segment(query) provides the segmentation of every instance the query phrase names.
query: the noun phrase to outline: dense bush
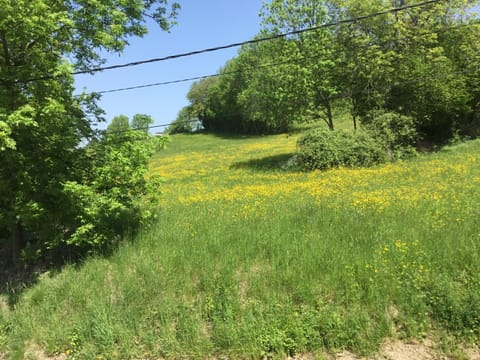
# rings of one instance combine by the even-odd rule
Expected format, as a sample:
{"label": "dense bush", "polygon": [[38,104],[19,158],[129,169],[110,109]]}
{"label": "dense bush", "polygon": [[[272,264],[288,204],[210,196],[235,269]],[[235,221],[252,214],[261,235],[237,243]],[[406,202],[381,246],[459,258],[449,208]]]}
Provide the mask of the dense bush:
{"label": "dense bush", "polygon": [[[142,131],[109,132],[108,130],[99,141],[90,144],[85,148],[86,152],[84,161],[92,164],[91,171],[79,181],[69,181],[64,184],[64,190],[68,197],[68,230],[65,234],[66,238],[57,239],[71,247],[71,251],[82,253],[103,250],[109,251],[124,234],[131,232],[135,232],[150,216],[157,199],[156,196],[161,180],[158,176],[147,176],[149,159],[157,151],[164,147],[169,138],[164,136],[152,136]],[[48,246],[53,248],[61,245],[45,240]]]}
{"label": "dense bush", "polygon": [[365,129],[375,138],[384,144],[390,158],[393,159],[398,159],[410,156],[416,153],[415,148],[419,139],[419,135],[416,128],[415,120],[411,117],[391,112],[386,112],[384,113],[367,116],[364,120]]}
{"label": "dense bush", "polygon": [[385,162],[387,158],[383,143],[372,137],[366,133],[353,133],[340,130],[332,131],[320,129],[316,129],[300,139],[298,144],[300,149],[297,160],[299,166],[304,169],[326,169],[344,166],[347,167],[366,167]]}

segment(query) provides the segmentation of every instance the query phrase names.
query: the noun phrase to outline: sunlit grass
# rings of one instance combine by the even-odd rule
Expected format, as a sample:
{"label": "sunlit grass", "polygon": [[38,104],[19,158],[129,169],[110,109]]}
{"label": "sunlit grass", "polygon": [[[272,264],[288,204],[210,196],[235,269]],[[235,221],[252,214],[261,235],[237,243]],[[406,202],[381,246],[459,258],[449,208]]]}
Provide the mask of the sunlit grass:
{"label": "sunlit grass", "polygon": [[47,276],[35,287],[25,292],[15,309],[0,313],[6,325],[0,332],[0,348],[9,349],[12,358],[22,358],[26,350],[40,348],[49,353],[63,353],[74,359],[214,357],[255,358],[348,349],[361,353],[374,352],[385,337],[418,338],[446,333],[466,341],[475,341],[480,334],[480,239],[479,222],[480,178],[479,141],[405,161],[369,169],[341,169],[304,173],[281,170],[295,151],[298,136],[226,137],[201,134],[175,136],[168,149],[156,156],[151,163],[151,172],[162,175],[165,180],[160,197],[161,206],[156,224],[133,241],[125,243],[112,258],[91,260],[79,268],[69,266],[59,275]]}

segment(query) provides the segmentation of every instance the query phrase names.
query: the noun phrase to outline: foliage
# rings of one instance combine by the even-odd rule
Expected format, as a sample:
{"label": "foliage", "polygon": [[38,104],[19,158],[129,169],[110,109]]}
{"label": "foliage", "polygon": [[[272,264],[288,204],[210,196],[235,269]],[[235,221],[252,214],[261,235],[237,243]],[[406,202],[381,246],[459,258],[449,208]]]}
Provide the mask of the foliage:
{"label": "foliage", "polygon": [[366,167],[378,164],[386,161],[386,154],[382,143],[378,140],[364,133],[354,133],[341,130],[334,131],[317,129],[310,132],[298,141],[299,151],[297,157],[297,163],[301,168],[310,170],[317,169],[324,170],[339,167]]}
{"label": "foliage", "polygon": [[[289,37],[280,52],[284,65],[286,76],[294,79],[297,86],[286,89],[292,91],[298,102],[303,102],[303,108],[297,109],[297,114],[303,111],[308,112],[310,118],[324,120],[330,129],[334,129],[332,110],[334,97],[339,93],[341,84],[337,78],[339,69],[338,56],[332,31],[326,29],[319,29],[315,31],[307,32]],[[269,32],[277,33],[289,33],[302,29],[318,27],[331,19],[324,3],[310,0],[275,0],[271,2],[264,2],[261,13],[263,27]]]}
{"label": "foliage", "polygon": [[[461,105],[464,112],[452,118],[450,123],[453,129],[451,132],[454,136],[457,132],[462,136],[476,136],[480,135],[480,75],[479,67],[480,61],[480,24],[477,18],[476,22],[472,19],[462,31],[443,32],[441,35],[441,40],[444,47],[446,56],[453,62],[457,77],[461,78],[462,86],[460,95],[466,100],[466,104]],[[458,99],[457,95],[453,94],[453,99]]]}
{"label": "foliage", "polygon": [[106,133],[112,134],[112,135],[124,132],[128,132],[133,127],[131,127],[129,118],[125,115],[120,115],[114,117],[108,126],[106,130]]}
{"label": "foliage", "polygon": [[192,118],[190,113],[192,109],[188,106],[184,106],[179,112],[176,119],[169,126],[166,130],[166,133],[170,134],[185,133],[192,133],[200,130],[202,127],[200,120]]}
{"label": "foliage", "polygon": [[401,159],[412,155],[416,153],[415,149],[418,141],[419,141],[419,136],[414,119],[411,117],[394,113],[383,113],[377,114],[373,113],[364,119],[363,125],[372,136],[374,138],[386,146],[390,159]]}
{"label": "foliage", "polygon": [[[73,212],[72,198],[81,199],[84,204],[98,196],[99,201],[103,201],[102,210],[91,210],[91,215],[95,213],[116,218],[119,207],[111,192],[101,192],[90,176],[100,170],[94,166],[94,162],[85,161],[92,146],[86,146],[97,138],[93,125],[103,120],[101,109],[97,107],[98,96],[93,94],[74,97],[72,72],[102,65],[101,51],[118,52],[123,50],[131,36],[143,36],[147,31],[145,18],[153,18],[166,31],[171,24],[171,16],[175,16],[179,6],[174,3],[169,7],[166,0],[127,0],[123,1],[107,0],[93,2],[82,0],[59,1],[33,0],[0,0],[0,163],[0,229],[1,233],[0,246],[8,254],[7,262],[15,264],[22,250],[29,246],[41,249],[57,244],[66,244],[70,235],[78,230],[75,223],[82,214]],[[112,152],[97,152],[103,156]],[[100,180],[105,184],[109,183],[107,178]],[[138,165],[133,161],[131,171]],[[127,155],[122,161],[131,158]]]}
{"label": "foliage", "polygon": [[133,129],[140,130],[146,133],[149,133],[149,127],[154,124],[154,120],[150,115],[142,114],[135,114],[132,119],[131,122],[131,126]]}
{"label": "foliage", "polygon": [[[120,132],[111,132],[107,131],[99,141],[90,143],[87,147],[85,157],[81,162],[87,162],[91,165],[89,173],[85,173],[81,181],[70,181],[64,184],[64,190],[70,202],[68,210],[71,214],[72,222],[69,227],[73,230],[66,240],[67,244],[73,246],[79,253],[95,250],[110,250],[118,241],[120,237],[136,231],[140,225],[145,226],[148,219],[152,214],[150,205],[156,205],[158,188],[161,179],[157,176],[150,176],[147,181],[148,161],[152,155],[164,147],[168,139],[167,137],[153,137],[140,130],[125,130]],[[50,246],[54,245],[46,242]]]}
{"label": "foliage", "polygon": [[151,137],[143,127],[137,128],[142,122],[146,124],[154,121],[150,116],[136,114],[131,121],[123,115],[114,118],[101,138],[87,145],[85,156],[81,161],[90,163],[91,171],[85,174],[80,182],[69,182],[65,184],[65,191],[69,196],[73,222],[71,226],[74,231],[67,240],[67,244],[74,247],[77,251],[110,250],[117,242],[120,237],[136,231],[140,225],[146,226],[146,221],[152,215],[150,205],[155,205],[157,197],[158,188],[161,179],[157,176],[150,176],[147,181],[148,161],[153,154],[163,148],[168,140],[165,136]]}
{"label": "foliage", "polygon": [[[307,34],[265,42],[250,44],[241,48],[238,56],[227,63],[220,72],[222,76],[217,79],[205,79],[193,85],[188,96],[194,113],[202,120],[207,130],[257,134],[267,134],[287,132],[297,120],[323,119],[333,129],[332,101],[334,96],[338,93],[338,88],[334,83],[336,75],[333,70],[336,64],[331,34],[325,31],[318,31],[313,34]],[[284,8],[280,1],[275,1],[269,5],[263,5],[264,28],[257,38],[266,37],[310,26],[316,26],[325,21],[325,11],[314,2],[293,0]],[[294,13],[284,9],[295,9]]]}
{"label": "foliage", "polygon": [[[288,132],[294,123],[325,122],[331,130],[335,128],[335,112],[347,102],[355,129],[357,124],[368,120],[372,113],[394,113],[412,118],[417,132],[430,142],[443,143],[456,134],[475,136],[479,131],[479,60],[480,26],[468,10],[477,3],[472,0],[454,0],[363,18],[367,14],[382,12],[400,5],[414,5],[412,1],[399,1],[329,0],[324,1],[304,0],[275,0],[264,2],[261,10],[262,28],[256,38],[266,37],[290,33],[277,39],[243,46],[236,57],[228,62],[215,79],[206,79],[194,84],[188,97],[194,112],[202,121],[207,130],[259,134]],[[341,20],[363,17],[360,21],[345,22]],[[338,21],[338,25],[324,27],[320,25]],[[298,32],[296,31],[316,27],[315,31]]]}
{"label": "foliage", "polygon": [[218,81],[218,79],[214,77],[209,77],[193,83],[187,95],[187,97],[191,104],[189,110],[190,116],[198,118],[202,121],[202,125],[206,130],[212,129],[212,122],[214,122],[216,117],[215,96],[215,91]]}
{"label": "foliage", "polygon": [[[243,48],[238,57],[233,63],[237,69],[249,69],[249,73],[241,75],[241,80],[237,80],[233,88],[238,94],[229,96],[234,98],[241,114],[241,132],[257,134],[270,134],[286,132],[290,129],[298,113],[304,109],[304,105],[297,97],[299,84],[296,79],[301,78],[303,74],[297,73],[298,69],[293,69],[282,63],[284,59],[278,54],[291,53],[291,44],[281,40],[265,44],[257,44]],[[236,84],[242,84],[241,88]]]}

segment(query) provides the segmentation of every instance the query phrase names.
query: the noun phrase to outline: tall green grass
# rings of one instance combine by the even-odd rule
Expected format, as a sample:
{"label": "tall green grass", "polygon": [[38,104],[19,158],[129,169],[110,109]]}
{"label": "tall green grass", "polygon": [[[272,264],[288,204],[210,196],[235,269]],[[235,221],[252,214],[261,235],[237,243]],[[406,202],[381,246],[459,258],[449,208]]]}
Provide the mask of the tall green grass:
{"label": "tall green grass", "polygon": [[110,258],[95,257],[80,266],[68,266],[59,273],[45,274],[37,285],[24,292],[12,309],[0,308],[0,347],[11,359],[35,358],[35,348],[50,354],[64,353],[71,359],[133,359],[229,357],[236,358],[283,357],[290,355],[348,349],[360,354],[374,352],[386,337],[419,338],[446,333],[460,341],[477,341],[480,334],[480,254],[479,207],[480,163],[476,155],[480,149],[480,141],[473,142],[409,161],[368,170],[336,170],[303,174],[275,170],[295,149],[295,138],[284,136],[245,138],[230,138],[205,135],[175,136],[170,148],[152,161],[152,171],[166,176],[157,222],[134,239],[126,240]]}

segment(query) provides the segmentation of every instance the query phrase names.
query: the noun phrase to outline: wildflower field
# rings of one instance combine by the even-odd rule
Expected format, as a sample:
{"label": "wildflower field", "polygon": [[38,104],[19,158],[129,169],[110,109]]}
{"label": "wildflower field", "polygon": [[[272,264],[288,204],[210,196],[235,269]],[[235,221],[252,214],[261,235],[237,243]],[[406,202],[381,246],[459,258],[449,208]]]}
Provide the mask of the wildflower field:
{"label": "wildflower field", "polygon": [[229,137],[199,134],[174,136],[168,148],[154,157],[150,171],[165,178],[160,199],[161,205],[155,225],[124,244],[109,258],[95,258],[78,267],[68,267],[60,273],[44,276],[37,285],[20,294],[12,310],[4,309],[0,314],[6,326],[0,329],[0,346],[14,358],[38,355],[39,349],[49,354],[64,354],[71,359],[241,358],[282,357],[307,354],[321,358],[328,352],[347,349],[358,354],[373,354],[385,338],[414,339],[432,338],[439,352],[462,359],[462,346],[474,346],[480,340],[480,141],[472,141],[409,160],[367,169],[339,169],[304,173],[287,170],[286,166],[296,148],[297,136]]}

